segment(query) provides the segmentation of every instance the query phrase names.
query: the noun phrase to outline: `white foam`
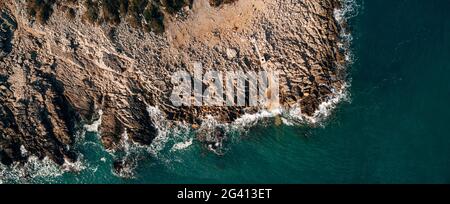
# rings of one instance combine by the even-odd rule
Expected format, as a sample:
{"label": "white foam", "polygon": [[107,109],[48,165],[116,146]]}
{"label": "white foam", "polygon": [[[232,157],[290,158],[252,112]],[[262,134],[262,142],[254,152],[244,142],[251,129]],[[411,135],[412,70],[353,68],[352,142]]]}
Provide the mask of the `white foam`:
{"label": "white foam", "polygon": [[102,122],[102,118],[103,112],[104,111],[100,110],[98,112],[99,117],[98,120],[95,121],[91,124],[86,124],[83,126],[86,131],[89,132],[98,132],[99,130],[99,128]]}
{"label": "white foam", "polygon": [[33,179],[38,178],[47,178],[51,179],[62,175],[65,172],[60,168],[50,159],[46,156],[43,160],[39,160],[36,156],[29,156],[28,161],[23,164],[18,162],[14,162],[11,166],[5,166],[0,164],[0,182],[3,183],[19,182],[20,183],[29,183],[33,182]]}
{"label": "white foam", "polygon": [[[63,170],[63,172],[80,172],[86,169],[87,167],[82,163],[82,159],[80,158],[77,161],[73,162],[71,162],[66,159],[65,160],[64,164],[61,166],[61,170]],[[79,156],[82,157],[81,155]]]}
{"label": "white foam", "polygon": [[126,166],[125,164],[119,173],[120,174],[116,174],[118,172],[113,172],[113,173],[120,177],[127,178],[134,178],[134,170],[137,166],[137,162],[134,153],[137,153],[139,149],[143,149],[144,147],[140,145],[129,139],[128,133],[126,129],[125,130],[121,136],[121,140],[120,143],[122,150],[125,154],[121,159],[122,162],[126,162]]}
{"label": "white foam", "polygon": [[[136,175],[134,171],[138,164],[140,158],[149,154],[153,157],[157,158],[162,161],[166,159],[161,154],[162,150],[166,149],[168,143],[176,140],[181,141],[171,147],[170,151],[185,149],[193,144],[193,138],[191,141],[188,137],[190,130],[189,126],[185,123],[168,121],[158,106],[148,106],[146,109],[149,115],[151,121],[157,131],[157,135],[149,146],[139,144],[130,139],[126,130],[124,132],[121,137],[120,149],[125,155],[121,156],[116,151],[110,152],[113,156],[120,156],[121,160],[125,162],[125,164],[118,175],[114,171],[113,173],[120,177],[132,178]],[[180,134],[183,137],[177,138]]]}
{"label": "white foam", "polygon": [[25,145],[21,145],[20,148],[21,155],[22,157],[26,157],[28,154],[28,152],[24,146]]}
{"label": "white foam", "polygon": [[314,116],[303,116],[308,122],[312,124],[316,124],[328,118],[339,103],[344,100],[348,100],[348,95],[347,91],[348,89],[348,85],[344,84],[337,92],[333,93],[333,97],[326,101],[320,104],[318,108],[313,115]]}
{"label": "white foam", "polygon": [[172,147],[171,151],[175,151],[187,149],[189,147],[193,144],[193,139],[191,138],[186,141],[177,143]]}
{"label": "white foam", "polygon": [[271,118],[277,116],[277,115],[281,115],[284,111],[281,109],[275,109],[271,111],[267,110],[262,110],[257,113],[253,114],[245,114],[237,119],[232,123],[233,126],[240,127],[244,128],[253,126],[255,125],[263,119]]}
{"label": "white foam", "polygon": [[355,0],[340,0],[341,6],[341,7],[334,10],[334,17],[338,22],[342,23],[346,21],[350,18],[354,17],[358,15],[358,6]]}
{"label": "white foam", "polygon": [[[318,108],[312,116],[303,115],[300,107],[296,107],[286,111],[288,113],[282,119],[283,123],[287,125],[291,125],[301,123],[314,124],[314,125],[323,121],[330,116],[332,112],[341,101],[345,100],[349,101],[349,94],[348,90],[350,86],[348,83],[344,83],[338,90],[332,90],[332,97],[325,101],[320,104]],[[349,19],[355,17],[358,13],[358,6],[355,0],[341,0],[341,7],[334,10],[334,16],[336,20],[340,25],[341,29],[340,37],[340,41],[338,44],[339,48],[344,51],[344,55],[347,67],[337,67],[342,69],[346,68],[353,63],[353,55],[350,47],[353,37],[350,32],[346,31],[346,24]]]}
{"label": "white foam", "polygon": [[359,7],[355,0],[340,0],[341,4],[341,7],[334,10],[334,17],[335,19],[340,25],[341,30],[340,35],[340,41],[338,44],[339,48],[344,51],[345,59],[348,64],[351,64],[353,61],[353,55],[350,48],[351,43],[353,39],[353,37],[350,32],[346,29],[346,25],[348,20],[358,15]]}
{"label": "white foam", "polygon": [[[157,130],[158,134],[151,144],[147,149],[149,153],[158,158],[159,153],[165,148],[167,143],[172,139],[176,139],[175,136],[184,135],[188,135],[190,131],[190,126],[182,122],[178,122],[168,121],[164,115],[161,111],[158,106],[148,106],[147,111],[151,119],[153,124]],[[185,137],[180,139],[186,139]]]}
{"label": "white foam", "polygon": [[[255,114],[246,114],[239,118],[231,124],[219,124],[212,116],[203,121],[205,126],[221,126],[226,127],[226,130],[241,130],[256,125],[262,120],[280,115],[283,124],[290,126],[296,125],[302,123],[317,124],[329,117],[331,113],[342,100],[348,100],[348,84],[344,84],[342,88],[337,91],[333,92],[333,97],[319,105],[319,107],[311,117],[303,115],[299,107],[288,110],[278,109],[273,111],[263,110]],[[137,156],[132,154],[144,148],[154,156],[158,157],[160,151],[164,149],[170,139],[177,141],[172,147],[170,151],[177,151],[185,149],[191,146],[194,142],[194,138],[186,138],[190,130],[189,126],[183,123],[179,123],[167,121],[158,107],[149,106],[147,110],[153,123],[158,131],[158,135],[149,147],[145,147],[138,144],[129,139],[126,131],[122,137],[122,145],[126,153],[125,157],[130,157]],[[8,167],[0,164],[0,183],[17,182],[31,182],[33,178],[40,178],[44,177],[48,179],[59,177],[68,171],[81,171],[87,168],[82,162],[82,158],[73,163],[67,161],[60,167],[47,157],[41,160],[34,156],[30,156],[28,160],[24,165],[17,162]],[[341,24],[341,28],[339,48],[345,51],[345,59],[349,64],[353,62],[353,57],[350,47],[353,36],[346,29],[344,25],[348,19],[358,15],[358,6],[354,0],[341,0],[342,7],[335,10],[334,13],[335,20]],[[102,121],[103,112],[99,109],[99,119],[90,124],[83,125],[85,131],[90,132],[98,132]],[[130,168],[123,169],[125,174],[132,175],[135,165],[131,165]],[[28,155],[28,152],[23,145],[20,148],[22,156]],[[84,131],[77,138],[77,142],[84,140]],[[183,134],[182,138],[169,138],[169,135],[178,136]],[[106,158],[101,158],[102,163],[106,161]]]}
{"label": "white foam", "polygon": [[264,119],[272,118],[276,116],[281,116],[282,123],[288,126],[291,126],[303,124],[310,124],[315,125],[323,121],[328,118],[339,103],[344,100],[348,100],[348,85],[344,84],[338,91],[333,91],[332,97],[325,101],[321,103],[317,109],[311,117],[305,114],[302,114],[301,108],[297,106],[293,108],[285,110],[283,109],[277,109],[276,111],[272,111],[262,110],[257,113],[253,114],[245,114],[239,118],[234,121],[231,125],[236,130],[248,128],[254,126]]}
{"label": "white foam", "polygon": [[285,118],[281,118],[282,123],[287,126],[294,126],[295,124],[291,121]]}
{"label": "white foam", "polygon": [[147,106],[147,111],[151,119],[153,124],[157,130],[158,134],[148,149],[148,152],[152,154],[157,157],[158,153],[164,148],[168,140],[168,128],[170,125],[163,115],[163,114],[160,109],[156,106]]}
{"label": "white foam", "polygon": [[[235,126],[244,128],[253,126],[263,119],[282,115],[281,119],[284,124],[290,126],[302,124],[314,124],[314,125],[323,121],[330,116],[332,112],[341,101],[345,100],[349,100],[349,96],[348,89],[350,85],[346,83],[338,90],[332,90],[332,97],[320,104],[318,108],[312,116],[303,115],[300,107],[296,107],[286,110],[282,109],[278,109],[275,111],[262,110],[254,114],[246,114],[237,119],[233,124]],[[358,15],[358,6],[355,0],[341,0],[341,7],[334,10],[334,14],[335,20],[339,23],[341,28],[340,41],[338,44],[339,48],[344,51],[344,55],[347,66],[353,63],[353,56],[350,47],[353,37],[350,32],[347,31],[345,25],[349,19]],[[343,69],[347,67],[337,67]]]}

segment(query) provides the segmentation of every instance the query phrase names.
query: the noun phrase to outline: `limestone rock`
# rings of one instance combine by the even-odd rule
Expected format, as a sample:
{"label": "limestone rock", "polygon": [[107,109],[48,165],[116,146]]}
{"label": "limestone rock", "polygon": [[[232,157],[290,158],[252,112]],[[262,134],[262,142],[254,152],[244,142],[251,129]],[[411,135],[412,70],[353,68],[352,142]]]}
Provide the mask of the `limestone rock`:
{"label": "limestone rock", "polygon": [[[334,10],[339,7],[339,0],[312,1],[308,0],[289,1],[279,0],[247,0],[217,1],[201,0],[185,1],[169,10],[165,7],[158,7],[162,1],[152,1],[157,7],[143,6],[154,9],[137,16],[134,23],[160,29],[157,33],[134,26],[122,16],[98,16],[94,23],[89,23],[85,13],[92,11],[81,1],[51,1],[52,13],[41,24],[26,13],[27,1],[1,0],[0,5],[0,102],[0,158],[2,163],[9,164],[16,161],[24,162],[30,154],[40,158],[49,157],[59,164],[77,160],[73,147],[79,132],[83,130],[83,124],[93,123],[98,117],[98,111],[102,112],[99,133],[105,148],[112,150],[120,149],[125,136],[131,140],[143,145],[149,145],[159,133],[158,121],[181,122],[189,123],[198,130],[199,138],[214,148],[225,137],[222,129],[214,129],[216,137],[210,137],[202,130],[202,121],[209,116],[222,123],[230,123],[244,114],[257,112],[265,107],[174,107],[170,100],[173,85],[170,80],[174,72],[182,70],[193,73],[193,63],[198,62],[203,63],[205,71],[243,70],[247,72],[261,70],[263,65],[280,72],[280,108],[301,107],[303,114],[312,115],[321,103],[330,98],[336,90],[341,89],[345,79],[342,56],[339,46],[340,27],[334,18]],[[158,107],[161,112],[156,120],[148,113],[149,107]],[[119,169],[125,163],[118,162],[114,165]],[[22,149],[27,149],[27,154],[22,154]],[[131,18],[132,13],[127,13],[127,19]]]}

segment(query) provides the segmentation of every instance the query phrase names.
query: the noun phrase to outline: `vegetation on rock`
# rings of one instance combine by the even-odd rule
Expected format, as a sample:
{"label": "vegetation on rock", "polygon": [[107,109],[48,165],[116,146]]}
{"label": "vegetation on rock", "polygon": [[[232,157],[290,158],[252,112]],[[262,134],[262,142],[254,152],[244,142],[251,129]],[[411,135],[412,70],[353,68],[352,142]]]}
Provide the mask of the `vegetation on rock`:
{"label": "vegetation on rock", "polygon": [[53,5],[55,2],[55,0],[27,0],[27,10],[29,15],[36,18],[36,20],[40,23],[44,24],[49,18],[53,12]]}
{"label": "vegetation on rock", "polygon": [[224,4],[228,4],[236,2],[238,0],[209,0],[210,5],[213,6],[217,7],[222,5]]}
{"label": "vegetation on rock", "polygon": [[[85,19],[92,24],[107,23],[114,25],[119,24],[123,19],[132,26],[136,28],[141,28],[147,31],[152,31],[156,33],[160,33],[164,32],[164,23],[165,15],[175,15],[180,12],[186,7],[192,7],[194,0],[70,0],[62,2],[58,2],[55,0],[27,0],[27,7],[29,15],[36,18],[39,23],[45,24],[51,16],[53,12],[53,8],[54,4],[63,5],[73,5],[81,2],[85,9],[83,15]],[[217,7],[223,4],[232,3],[238,0],[210,0],[210,5]],[[69,7],[67,16],[73,19],[76,15],[74,9]]]}

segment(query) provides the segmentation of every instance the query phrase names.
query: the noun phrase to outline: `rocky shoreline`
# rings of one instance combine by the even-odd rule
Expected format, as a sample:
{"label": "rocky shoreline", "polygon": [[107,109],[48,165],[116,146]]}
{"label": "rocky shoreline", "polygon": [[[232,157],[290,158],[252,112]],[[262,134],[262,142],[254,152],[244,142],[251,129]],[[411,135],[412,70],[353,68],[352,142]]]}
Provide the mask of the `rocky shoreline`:
{"label": "rocky shoreline", "polygon": [[[78,133],[84,130],[83,124],[91,124],[101,116],[101,123],[98,130],[105,148],[112,150],[120,149],[124,134],[134,142],[149,146],[158,134],[158,129],[147,111],[149,107],[157,107],[168,121],[188,123],[198,130],[199,139],[207,143],[215,142],[225,134],[221,129],[202,134],[202,121],[209,116],[222,123],[231,123],[246,113],[257,113],[266,107],[174,107],[170,101],[171,88],[170,77],[176,71],[182,69],[192,73],[194,61],[202,63],[206,69],[256,71],[261,69],[261,56],[267,62],[267,66],[280,72],[280,109],[299,108],[304,116],[313,116],[320,104],[330,99],[345,86],[346,75],[344,54],[340,47],[340,25],[333,16],[340,5],[339,0],[314,1],[310,0],[287,1],[281,0],[244,0],[138,1],[124,1],[129,3],[138,2],[143,5],[140,15],[134,15],[129,4],[125,12],[118,12],[122,6],[118,6],[116,15],[107,15],[115,9],[106,9],[102,1],[88,1],[97,4],[98,12],[94,23],[92,17],[86,17],[92,9],[86,6],[86,1],[51,1],[52,12],[40,14],[41,10],[35,9],[33,16],[27,10],[30,1],[5,0],[0,3],[0,157],[2,164],[10,165],[14,162],[26,162],[28,156],[33,155],[41,159],[48,157],[59,165],[77,160],[77,153],[72,148]],[[114,164],[119,170],[123,164],[119,161]],[[204,134],[219,135],[213,137]]]}

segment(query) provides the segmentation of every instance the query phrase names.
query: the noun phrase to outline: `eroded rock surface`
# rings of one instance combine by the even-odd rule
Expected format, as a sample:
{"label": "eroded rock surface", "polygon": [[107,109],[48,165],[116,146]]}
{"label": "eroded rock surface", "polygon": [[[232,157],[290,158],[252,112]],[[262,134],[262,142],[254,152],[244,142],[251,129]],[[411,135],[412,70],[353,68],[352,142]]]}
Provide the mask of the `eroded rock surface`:
{"label": "eroded rock surface", "polygon": [[[174,107],[169,99],[173,88],[170,79],[174,72],[184,70],[193,73],[193,63],[201,62],[206,70],[228,71],[232,70],[257,71],[265,67],[280,73],[280,104],[270,105],[283,109],[300,108],[305,116],[313,116],[319,105],[329,99],[345,85],[344,60],[339,38],[340,28],[334,17],[334,12],[339,6],[338,0],[213,0],[117,1],[51,1],[51,13],[38,9],[32,15],[26,10],[29,1],[4,0],[0,4],[1,8],[0,53],[0,157],[3,164],[26,160],[23,150],[40,158],[49,157],[59,164],[77,159],[72,146],[83,126],[98,119],[100,109],[102,119],[99,131],[104,147],[111,150],[118,149],[125,133],[132,141],[148,146],[158,134],[158,128],[148,112],[148,107],[158,107],[167,121],[181,121],[200,128],[203,119],[210,116],[219,122],[230,123],[246,113],[254,113],[269,107]],[[116,7],[106,8],[104,2],[118,2]],[[141,7],[130,9],[136,2]],[[137,11],[143,15],[135,15],[132,11]]]}

